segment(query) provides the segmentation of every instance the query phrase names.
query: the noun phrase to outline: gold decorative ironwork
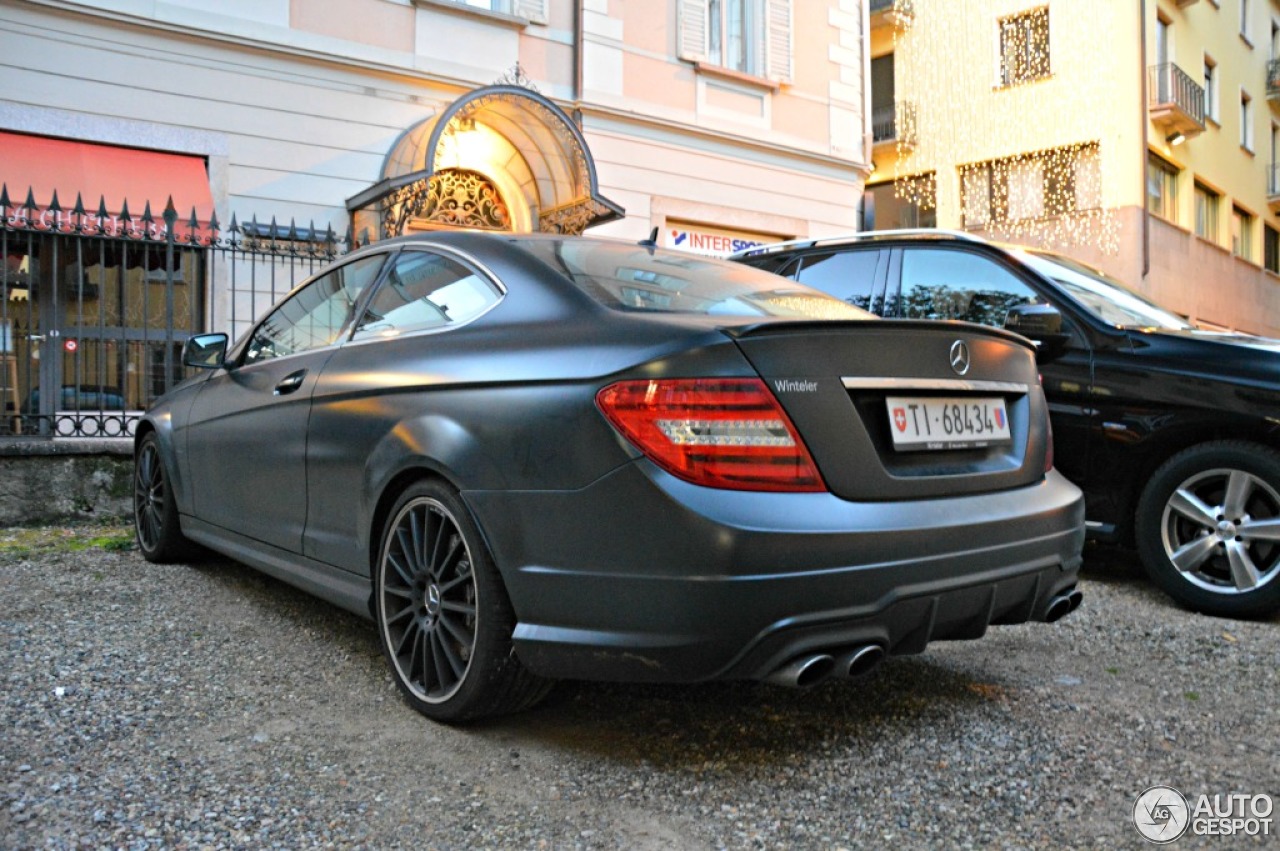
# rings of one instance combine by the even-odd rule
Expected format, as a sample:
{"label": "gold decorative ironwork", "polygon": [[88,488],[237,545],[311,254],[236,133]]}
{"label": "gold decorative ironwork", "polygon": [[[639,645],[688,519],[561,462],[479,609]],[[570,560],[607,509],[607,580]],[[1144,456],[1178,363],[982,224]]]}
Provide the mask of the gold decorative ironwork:
{"label": "gold decorative ironwork", "polygon": [[384,238],[402,235],[411,220],[423,220],[447,226],[505,231],[511,229],[510,212],[494,185],[483,174],[465,169],[444,169],[427,178],[415,181],[395,190],[384,199],[382,222]]}
{"label": "gold decorative ironwork", "polygon": [[494,81],[493,85],[504,85],[517,86],[528,89],[534,92],[541,93],[539,88],[527,74],[518,60],[513,66],[505,71],[499,78]]}
{"label": "gold decorative ironwork", "polygon": [[598,218],[607,215],[610,211],[603,205],[591,199],[584,199],[541,212],[539,216],[539,228],[540,232],[570,235],[579,235]]}
{"label": "gold decorative ironwork", "polygon": [[[523,108],[534,116],[539,124],[551,131],[560,149],[570,157],[575,193],[586,196],[591,185],[588,154],[583,145],[565,124],[563,119],[537,99],[515,95],[508,91],[499,89],[475,97],[464,105],[451,120],[460,123],[468,119],[473,119],[492,103],[512,102],[517,99]],[[434,172],[443,170],[447,154],[445,145],[438,145],[434,153]]]}

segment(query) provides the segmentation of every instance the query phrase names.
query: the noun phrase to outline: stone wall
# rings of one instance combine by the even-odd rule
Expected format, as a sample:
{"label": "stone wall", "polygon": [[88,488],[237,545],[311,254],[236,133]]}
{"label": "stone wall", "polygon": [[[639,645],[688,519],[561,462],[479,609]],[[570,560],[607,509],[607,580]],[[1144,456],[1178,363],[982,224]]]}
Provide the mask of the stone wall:
{"label": "stone wall", "polygon": [[61,440],[0,440],[0,527],[77,522],[128,522],[132,515],[132,440],[103,439]]}

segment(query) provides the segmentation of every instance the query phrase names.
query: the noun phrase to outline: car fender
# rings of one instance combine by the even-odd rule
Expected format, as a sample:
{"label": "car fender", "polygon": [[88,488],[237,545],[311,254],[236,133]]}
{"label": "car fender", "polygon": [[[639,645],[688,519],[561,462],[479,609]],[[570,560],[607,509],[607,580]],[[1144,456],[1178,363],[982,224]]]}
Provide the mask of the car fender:
{"label": "car fender", "polygon": [[159,399],[153,404],[135,426],[134,452],[135,458],[142,439],[150,432],[156,433],[162,461],[169,476],[174,498],[180,514],[190,516],[192,512],[193,499],[189,477],[185,475],[185,429],[186,415],[194,401],[199,383],[192,382],[182,385]]}
{"label": "car fender", "polygon": [[462,479],[457,470],[491,466],[491,460],[481,451],[478,439],[469,427],[455,419],[436,413],[402,419],[384,434],[368,454],[361,491],[360,515],[366,520],[357,527],[361,547],[372,552],[385,519],[384,515],[398,494],[410,481],[429,476],[440,477],[461,491]]}

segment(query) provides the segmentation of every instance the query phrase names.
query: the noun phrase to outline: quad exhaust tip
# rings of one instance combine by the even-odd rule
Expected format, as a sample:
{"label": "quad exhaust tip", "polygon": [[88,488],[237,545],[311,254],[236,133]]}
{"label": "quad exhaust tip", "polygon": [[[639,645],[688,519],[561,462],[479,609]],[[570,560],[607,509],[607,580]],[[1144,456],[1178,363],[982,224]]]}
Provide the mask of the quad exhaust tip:
{"label": "quad exhaust tip", "polygon": [[876,668],[886,655],[884,648],[878,644],[866,644],[840,653],[838,657],[827,653],[808,654],[795,658],[766,677],[766,681],[778,685],[799,688],[809,687],[830,677],[858,678],[866,675]]}
{"label": "quad exhaust tip", "polygon": [[1073,589],[1069,592],[1055,597],[1050,601],[1044,617],[1046,623],[1056,622],[1080,606],[1083,594],[1077,589]]}
{"label": "quad exhaust tip", "polygon": [[812,654],[798,657],[767,676],[766,681],[779,685],[796,688],[803,688],[814,685],[828,677],[835,668],[835,658],[827,654]]}
{"label": "quad exhaust tip", "polygon": [[886,655],[883,647],[877,644],[868,644],[848,652],[838,660],[838,668],[846,676],[852,678],[859,678],[867,675],[877,668]]}

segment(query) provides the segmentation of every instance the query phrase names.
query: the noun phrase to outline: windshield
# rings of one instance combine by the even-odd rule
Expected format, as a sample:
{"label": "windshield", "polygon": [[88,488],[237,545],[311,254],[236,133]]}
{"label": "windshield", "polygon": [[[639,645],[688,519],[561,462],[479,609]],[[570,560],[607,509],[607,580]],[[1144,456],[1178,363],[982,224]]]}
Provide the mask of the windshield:
{"label": "windshield", "polygon": [[1103,321],[1118,328],[1157,328],[1181,330],[1194,327],[1181,317],[1157,305],[1101,272],[1064,256],[1041,251],[1015,250],[1014,254],[1035,270],[1057,282],[1070,297]]}
{"label": "windshield", "polygon": [[873,314],[784,278],[741,264],[629,243],[590,239],[534,240],[520,242],[521,246],[563,273],[582,290],[609,308],[631,311],[704,314],[709,315],[819,319],[876,319]]}

